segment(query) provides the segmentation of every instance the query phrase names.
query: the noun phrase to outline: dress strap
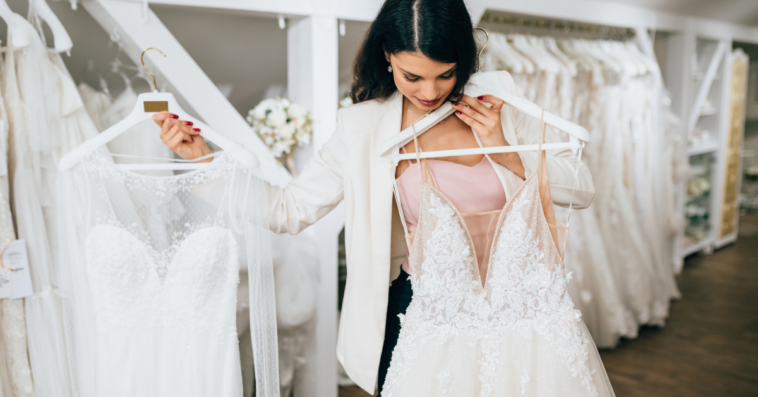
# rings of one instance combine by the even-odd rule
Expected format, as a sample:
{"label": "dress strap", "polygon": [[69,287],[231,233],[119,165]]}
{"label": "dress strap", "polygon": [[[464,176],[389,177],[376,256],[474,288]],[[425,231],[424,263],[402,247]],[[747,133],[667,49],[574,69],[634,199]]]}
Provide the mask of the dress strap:
{"label": "dress strap", "polygon": [[539,142],[538,147],[538,168],[537,166],[538,179],[540,186],[541,190],[543,186],[548,184],[546,161],[546,152],[542,148],[545,141],[546,129],[546,124],[544,121],[544,107],[541,113],[541,125]]}
{"label": "dress strap", "polygon": [[[391,166],[389,169],[391,179],[393,182],[393,191],[397,206],[400,219],[404,230],[404,234],[406,237],[409,236],[409,230],[408,232],[407,222],[405,218],[399,190],[397,183],[397,179],[395,174],[396,168]],[[417,163],[420,168],[420,158],[418,152],[419,149],[414,127],[414,142],[416,149],[417,159]],[[423,175],[421,175],[422,170],[419,168],[420,173],[421,183],[423,183]],[[404,146],[400,148],[404,153],[408,153]],[[407,161],[412,164],[411,160]]]}
{"label": "dress strap", "polygon": [[[543,202],[542,205],[548,219],[548,223],[554,238],[557,237],[557,229],[562,229],[566,230],[560,250],[565,258],[565,251],[568,239],[568,231],[570,224],[570,219],[573,206],[573,199],[578,179],[578,174],[581,162],[582,151],[584,146],[583,142],[578,150],[575,171],[575,181],[572,190],[567,216],[566,224],[562,227],[555,224],[555,217],[552,205],[552,199],[550,195],[547,167],[546,151],[542,150],[543,143],[545,142],[546,128],[546,124],[544,121],[544,108],[541,119],[542,123],[539,142],[538,173],[538,179],[540,195]],[[555,234],[552,230],[556,230]]]}
{"label": "dress strap", "polygon": [[435,178],[428,165],[426,159],[421,159],[420,154],[422,150],[418,144],[417,135],[414,124],[411,124],[412,129],[414,138],[414,143],[416,151],[417,163],[419,166],[419,172],[422,183],[426,182],[432,186],[436,189],[439,189]]}
{"label": "dress strap", "polygon": [[400,218],[404,231],[404,235],[407,236],[409,234],[406,221],[403,210],[398,187],[396,180],[395,171],[395,167],[389,167],[390,176],[393,182],[393,194],[395,198],[397,207]]}
{"label": "dress strap", "polygon": [[[543,206],[547,212],[548,205],[552,210],[552,201],[549,188],[549,184],[547,172],[546,157],[546,153],[542,148],[545,140],[546,128],[546,124],[544,121],[544,109],[542,109],[540,135],[538,149],[538,161],[537,174],[540,196],[543,202]],[[554,220],[547,222],[555,224]]]}
{"label": "dress strap", "polygon": [[548,179],[546,159],[546,152],[542,149],[545,140],[546,128],[546,124],[544,121],[544,109],[542,109],[541,121],[542,121],[539,140],[538,151],[538,161],[537,174],[539,195],[543,212],[550,230],[551,235],[556,247],[560,249],[559,245],[560,243],[559,234],[558,230],[566,228],[557,225]]}
{"label": "dress strap", "polygon": [[[574,195],[578,181],[578,174],[581,163],[582,152],[584,147],[584,143],[582,142],[579,148],[577,153],[577,157],[575,169],[575,181],[572,187],[572,192],[571,194],[566,223],[566,229],[568,229],[570,224],[571,211],[572,211]],[[565,237],[563,246],[562,250],[565,256],[565,249],[567,244],[568,236],[568,232]]]}

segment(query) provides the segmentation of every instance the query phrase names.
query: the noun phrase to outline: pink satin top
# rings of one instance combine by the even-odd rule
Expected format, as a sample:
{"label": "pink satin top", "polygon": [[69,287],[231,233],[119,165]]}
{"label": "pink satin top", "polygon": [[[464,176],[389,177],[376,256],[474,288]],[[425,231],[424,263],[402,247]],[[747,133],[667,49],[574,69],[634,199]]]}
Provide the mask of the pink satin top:
{"label": "pink satin top", "polygon": [[[496,172],[487,159],[483,157],[479,163],[471,167],[443,160],[425,160],[436,182],[438,188],[467,219],[466,223],[476,246],[482,244],[481,248],[476,247],[480,257],[487,254],[491,236],[496,224],[496,217],[490,216],[465,216],[466,214],[477,215],[473,213],[488,213],[502,210],[507,202],[502,184]],[[418,226],[421,195],[421,185],[420,166],[414,161],[407,170],[396,180],[403,212],[409,233],[414,233]],[[410,274],[409,255],[407,253],[402,265],[405,271]],[[478,258],[481,266],[487,267],[484,258]]]}

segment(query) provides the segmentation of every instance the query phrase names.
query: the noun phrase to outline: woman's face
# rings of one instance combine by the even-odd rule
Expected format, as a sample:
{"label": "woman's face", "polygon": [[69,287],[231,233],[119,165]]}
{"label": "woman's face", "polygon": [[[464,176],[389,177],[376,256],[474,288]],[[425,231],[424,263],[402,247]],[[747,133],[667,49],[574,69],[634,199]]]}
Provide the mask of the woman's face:
{"label": "woman's face", "polygon": [[419,52],[402,52],[392,55],[386,54],[388,60],[392,66],[394,80],[398,90],[420,110],[425,112],[433,110],[440,106],[452,91],[456,83],[455,63],[440,63],[429,58]]}

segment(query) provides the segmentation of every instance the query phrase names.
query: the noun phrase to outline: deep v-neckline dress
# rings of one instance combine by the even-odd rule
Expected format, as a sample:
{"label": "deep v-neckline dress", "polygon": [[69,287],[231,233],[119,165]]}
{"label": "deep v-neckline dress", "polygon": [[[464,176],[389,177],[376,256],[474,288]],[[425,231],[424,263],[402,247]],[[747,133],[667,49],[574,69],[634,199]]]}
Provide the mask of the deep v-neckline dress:
{"label": "deep v-neckline dress", "polygon": [[471,396],[614,396],[613,392],[596,348],[567,291],[562,256],[556,243],[558,234],[553,212],[543,151],[540,156],[538,171],[527,178],[520,190],[511,197],[499,215],[492,241],[486,278],[481,278],[473,241],[466,226],[466,220],[447,197],[436,188],[424,160],[419,160],[423,170],[419,225],[413,236],[409,236],[411,275],[413,297],[405,315],[400,315],[402,327],[383,388],[382,397]]}

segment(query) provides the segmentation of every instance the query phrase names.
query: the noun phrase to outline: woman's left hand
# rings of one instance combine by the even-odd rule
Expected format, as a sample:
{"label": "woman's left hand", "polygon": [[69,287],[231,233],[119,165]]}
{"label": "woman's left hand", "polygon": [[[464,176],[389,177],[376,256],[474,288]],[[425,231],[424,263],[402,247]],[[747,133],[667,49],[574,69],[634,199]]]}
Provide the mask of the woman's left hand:
{"label": "woman's left hand", "polygon": [[[485,147],[500,146],[507,146],[508,144],[504,137],[501,121],[501,111],[504,105],[504,101],[492,95],[485,95],[474,98],[464,94],[460,102],[451,102],[456,111],[455,112],[456,116],[469,126],[477,133]],[[491,107],[485,106],[482,102],[491,104]]]}
{"label": "woman's left hand", "polygon": [[[479,137],[484,147],[505,146],[510,146],[504,136],[501,121],[501,111],[505,102],[501,99],[491,95],[485,95],[474,98],[464,94],[460,102],[450,102],[456,110],[455,112],[456,116],[473,129]],[[518,153],[512,152],[507,153],[490,154],[490,158],[494,161],[504,166],[523,179],[525,179],[525,169]],[[485,106],[482,102],[491,104],[491,107]]]}

